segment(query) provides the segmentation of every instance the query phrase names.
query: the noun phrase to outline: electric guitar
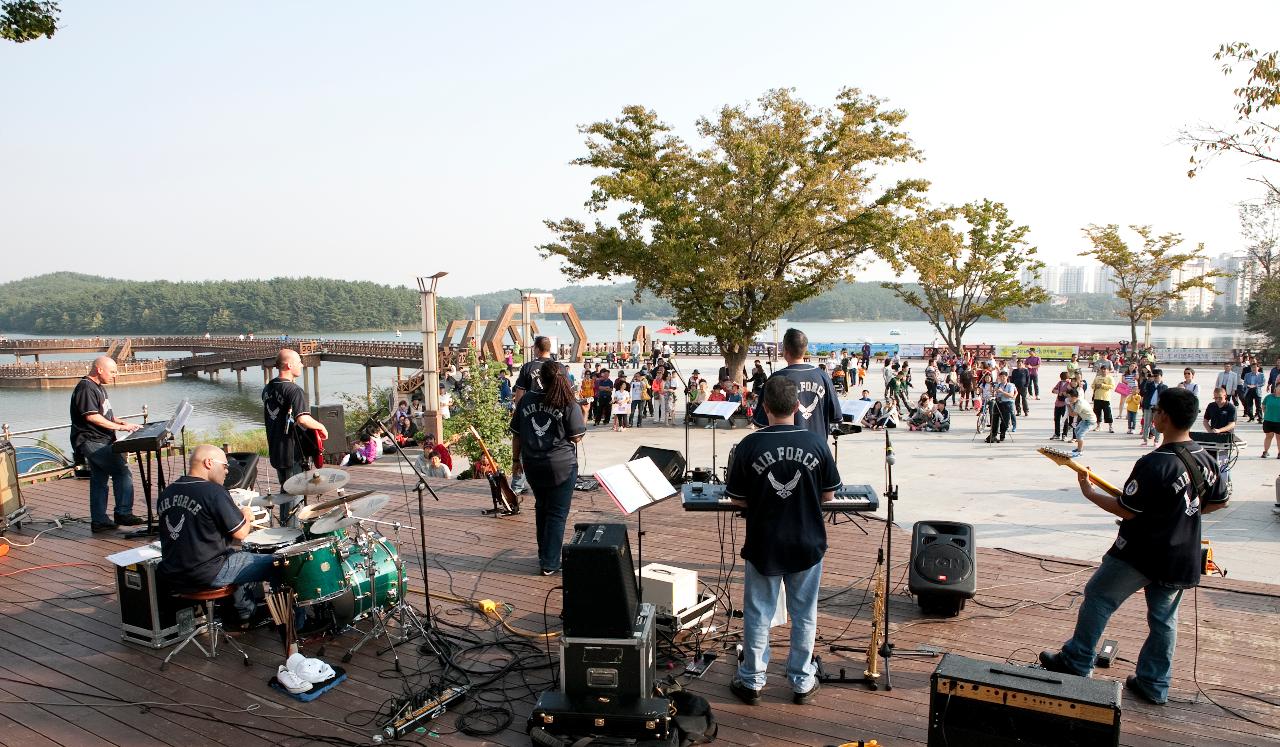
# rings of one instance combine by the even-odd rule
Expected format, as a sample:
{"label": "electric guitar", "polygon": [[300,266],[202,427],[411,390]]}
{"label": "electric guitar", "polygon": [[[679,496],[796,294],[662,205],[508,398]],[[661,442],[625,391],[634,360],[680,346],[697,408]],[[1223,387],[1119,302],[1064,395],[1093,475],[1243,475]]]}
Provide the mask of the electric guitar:
{"label": "electric guitar", "polygon": [[1040,447],[1036,451],[1062,466],[1066,466],[1078,473],[1087,475],[1092,483],[1114,497],[1118,498],[1122,497],[1122,490],[1077,463],[1067,451],[1050,447]]}
{"label": "electric guitar", "polygon": [[520,498],[510,487],[507,477],[489,451],[486,444],[474,426],[468,426],[468,430],[480,445],[484,456],[482,463],[476,465],[476,469],[484,474],[489,481],[494,500],[494,509],[492,513],[506,515],[520,513]]}

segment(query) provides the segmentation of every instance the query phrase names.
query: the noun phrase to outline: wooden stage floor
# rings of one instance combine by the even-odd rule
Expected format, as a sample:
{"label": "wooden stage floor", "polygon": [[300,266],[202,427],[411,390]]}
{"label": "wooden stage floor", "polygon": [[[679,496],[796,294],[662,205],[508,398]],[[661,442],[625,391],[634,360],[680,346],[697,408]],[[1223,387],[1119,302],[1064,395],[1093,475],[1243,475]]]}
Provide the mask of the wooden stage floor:
{"label": "wooden stage floor", "polygon": [[[157,666],[166,653],[121,642],[114,576],[103,557],[134,545],[116,532],[92,535],[86,523],[72,523],[0,558],[0,738],[4,745],[255,745],[369,742],[375,713],[406,686],[430,684],[443,668],[439,660],[402,646],[403,675],[370,643],[346,666],[350,679],[312,703],[298,703],[265,685],[282,659],[278,636],[264,629],[241,636],[253,660],[247,669],[230,651],[209,662],[190,646],[162,673]],[[1172,702],[1161,708],[1124,700],[1122,745],[1268,745],[1280,739],[1280,587],[1213,578],[1183,603]],[[795,706],[777,664],[785,659],[785,629],[775,632],[775,663],[760,706],[742,706],[728,691],[735,637],[742,624],[719,609],[714,622],[723,638],[704,644],[720,656],[703,679],[685,679],[690,690],[708,697],[721,725],[718,745],[825,745],[872,738],[889,747],[927,743],[928,681],[937,660],[894,658],[892,691],[873,692],[859,685],[826,685],[811,706]],[[895,643],[901,648],[926,645],[995,662],[1030,663],[1042,648],[1058,645],[1069,633],[1090,564],[1029,557],[992,548],[978,552],[979,595],[957,619],[923,617],[904,591],[908,532],[894,530],[892,577],[898,584],[890,601]],[[537,574],[532,506],[518,516],[496,519],[479,515],[489,503],[487,485],[454,481],[444,484],[424,508],[431,593],[510,604],[510,625],[537,632],[557,623],[559,579]],[[490,621],[449,599],[433,598],[431,608],[460,651],[453,661],[484,685],[478,696],[408,738],[419,743],[527,745],[523,722],[537,693],[551,682],[541,641],[512,645]],[[868,581],[885,527],[881,515],[832,528],[824,578],[818,650],[829,667],[862,672],[862,655],[829,653],[833,641],[863,648],[870,633]],[[726,576],[741,539],[741,522],[718,514],[686,514],[674,499],[644,512],[644,560],[697,569],[706,588],[741,601],[740,563]],[[378,488],[392,497],[379,519],[417,526],[416,507],[393,463],[352,469],[351,489]],[[24,493],[34,519],[87,515],[87,481],[64,480],[28,487]],[[1116,614],[1107,635],[1120,641],[1120,662],[1097,676],[1123,680],[1145,635],[1144,605],[1134,598]],[[621,520],[607,495],[577,493],[570,522]],[[415,531],[388,533],[408,563],[412,601],[424,605]],[[326,659],[335,663],[356,638],[349,634],[327,644]],[[26,543],[45,525],[29,524],[7,538]],[[467,736],[459,728],[498,730],[487,737]],[[680,664],[658,673],[680,675]],[[137,512],[146,509],[138,489]]]}

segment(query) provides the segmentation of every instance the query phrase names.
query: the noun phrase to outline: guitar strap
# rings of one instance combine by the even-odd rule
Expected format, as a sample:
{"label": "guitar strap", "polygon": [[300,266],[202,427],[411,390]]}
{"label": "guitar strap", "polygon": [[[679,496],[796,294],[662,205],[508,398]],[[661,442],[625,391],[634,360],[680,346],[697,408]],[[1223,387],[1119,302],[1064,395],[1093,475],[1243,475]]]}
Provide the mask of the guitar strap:
{"label": "guitar strap", "polygon": [[1183,464],[1191,478],[1197,500],[1202,500],[1208,495],[1208,484],[1204,475],[1203,466],[1197,462],[1182,442],[1171,444],[1175,454]]}

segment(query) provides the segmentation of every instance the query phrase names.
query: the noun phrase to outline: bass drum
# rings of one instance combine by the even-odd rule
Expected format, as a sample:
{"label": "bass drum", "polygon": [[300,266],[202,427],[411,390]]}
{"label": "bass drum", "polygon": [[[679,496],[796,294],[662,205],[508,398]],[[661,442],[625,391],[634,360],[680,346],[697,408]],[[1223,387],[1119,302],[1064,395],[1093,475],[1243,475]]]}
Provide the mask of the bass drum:
{"label": "bass drum", "polygon": [[402,566],[393,543],[380,535],[375,534],[362,546],[352,546],[342,563],[343,570],[348,586],[344,593],[331,600],[335,618],[340,627],[345,627],[368,616],[373,609],[386,609],[399,603],[405,592],[405,580]]}

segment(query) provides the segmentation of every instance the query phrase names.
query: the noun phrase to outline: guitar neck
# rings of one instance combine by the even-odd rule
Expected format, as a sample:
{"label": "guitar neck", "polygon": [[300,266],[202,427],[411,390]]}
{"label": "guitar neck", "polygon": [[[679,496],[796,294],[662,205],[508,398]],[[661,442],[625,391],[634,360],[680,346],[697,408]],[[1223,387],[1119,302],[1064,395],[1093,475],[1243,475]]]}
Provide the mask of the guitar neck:
{"label": "guitar neck", "polygon": [[1091,483],[1102,489],[1114,497],[1119,498],[1122,494],[1121,490],[1096,474],[1092,473],[1086,468],[1072,461],[1066,463],[1066,465],[1078,473],[1087,475]]}

